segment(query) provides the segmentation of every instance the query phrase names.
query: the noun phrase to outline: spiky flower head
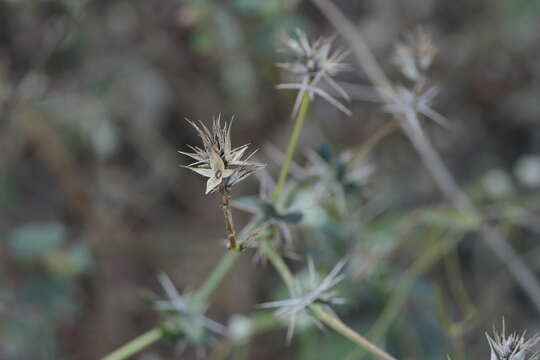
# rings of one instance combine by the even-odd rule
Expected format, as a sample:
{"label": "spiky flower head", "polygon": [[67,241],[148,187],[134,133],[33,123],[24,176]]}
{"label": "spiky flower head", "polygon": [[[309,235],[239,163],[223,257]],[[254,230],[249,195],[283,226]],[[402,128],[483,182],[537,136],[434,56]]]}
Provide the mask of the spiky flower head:
{"label": "spiky flower head", "polygon": [[232,120],[228,123],[221,124],[221,115],[213,119],[212,131],[201,122],[198,125],[191,121],[187,120],[197,131],[203,143],[203,148],[188,145],[193,152],[178,152],[192,158],[196,161],[185,167],[203,176],[208,178],[205,194],[207,194],[215,191],[221,187],[228,189],[266,165],[248,160],[252,157],[256,151],[253,152],[248,156],[242,159],[249,145],[247,144],[232,149],[231,142],[231,132]]}
{"label": "spiky flower head", "polygon": [[278,84],[277,89],[290,89],[299,91],[293,111],[293,117],[298,110],[304,94],[306,90],[312,99],[315,93],[322,97],[341,111],[349,115],[351,114],[348,109],[333,97],[319,87],[319,83],[323,80],[347,101],[351,101],[348,95],[335,81],[332,77],[338,73],[348,69],[348,65],[341,62],[348,53],[342,50],[330,51],[335,37],[321,37],[314,42],[310,42],[305,33],[300,30],[296,30],[296,38],[285,36],[281,40],[282,45],[279,51],[289,53],[294,57],[294,61],[277,63],[277,66],[290,72],[298,78],[299,83]]}
{"label": "spiky flower head", "polygon": [[297,286],[293,291],[293,298],[285,300],[270,302],[259,305],[262,308],[278,308],[275,314],[280,318],[289,320],[289,325],[287,335],[287,341],[290,342],[294,333],[296,323],[301,316],[309,319],[314,322],[317,326],[322,327],[322,325],[316,318],[311,316],[307,309],[309,305],[316,303],[324,306],[326,310],[332,312],[331,308],[327,305],[336,304],[343,304],[345,300],[337,296],[337,292],[331,289],[342,280],[344,275],[340,273],[346,263],[345,259],[338,262],[327,276],[321,280],[318,276],[312,258],[309,258],[308,265],[308,274],[309,278],[307,283],[297,282]]}
{"label": "spiky flower head", "polygon": [[394,62],[405,76],[411,80],[417,81],[426,70],[430,67],[437,52],[437,50],[433,43],[430,35],[420,27],[414,31],[406,35],[405,41],[397,44],[394,56]]}
{"label": "spiky flower head", "polygon": [[188,339],[195,344],[201,343],[207,331],[217,334],[223,335],[225,332],[225,327],[213,320],[208,318],[199,312],[192,309],[189,303],[190,300],[188,295],[180,295],[178,291],[170,279],[164,272],[158,275],[158,279],[168,298],[167,300],[160,300],[155,303],[155,308],[160,311],[167,312],[169,316],[174,315],[179,319],[179,329],[170,329],[174,331],[180,331],[185,334]]}
{"label": "spiky flower head", "polygon": [[487,333],[486,335],[491,351],[490,360],[536,360],[540,359],[540,353],[534,352],[533,348],[540,340],[540,336],[536,335],[526,340],[525,337],[525,332],[520,335],[518,333],[514,332],[507,336],[505,333],[505,324],[503,318],[502,331],[500,334],[493,330],[494,334],[492,339]]}

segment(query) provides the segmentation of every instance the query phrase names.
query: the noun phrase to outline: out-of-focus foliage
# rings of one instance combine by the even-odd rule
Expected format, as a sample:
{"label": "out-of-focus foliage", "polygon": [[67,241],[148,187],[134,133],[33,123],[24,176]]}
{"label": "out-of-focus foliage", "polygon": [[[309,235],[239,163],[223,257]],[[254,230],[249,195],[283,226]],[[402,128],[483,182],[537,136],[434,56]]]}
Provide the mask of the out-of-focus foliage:
{"label": "out-of-focus foliage", "polygon": [[[284,149],[290,132],[294,94],[273,89],[285,77],[273,63],[284,60],[275,51],[277,36],[299,27],[316,37],[335,33],[309,1],[199,0],[128,1],[58,0],[0,0],[0,359],[97,359],[160,321],[152,303],[162,291],[155,276],[164,270],[180,290],[196,290],[224,253],[221,211],[214,196],[204,197],[200,178],[177,167],[187,163],[175,153],[198,140],[184,118],[207,120],[221,112],[226,117],[236,114],[234,146],[249,142],[261,148],[256,160],[269,163],[269,176],[275,180],[282,156],[272,149]],[[445,203],[411,147],[396,130],[357,162],[349,159],[390,118],[378,104],[364,103],[366,76],[354,66],[336,79],[352,97],[350,119],[323,101],[316,101],[309,113],[282,204],[273,207],[267,198],[257,199],[258,181],[247,180],[233,190],[240,207],[250,207],[255,219],[278,223],[281,235],[292,237],[290,267],[303,275],[308,254],[314,257],[318,272],[325,275],[341,258],[347,258],[346,277],[336,288],[347,303],[333,308],[347,323],[400,358],[431,359],[487,359],[490,353],[483,333],[504,316],[512,329],[539,330],[538,314],[503,266],[481,242],[474,230],[480,221],[471,214],[456,212]],[[336,1],[363,32],[372,50],[392,77],[400,77],[391,60],[392,49],[404,33],[420,25],[433,34],[438,52],[430,79],[443,89],[434,108],[449,119],[450,131],[427,122],[424,126],[461,184],[539,278],[540,110],[538,96],[540,89],[540,6],[533,0],[468,1],[460,0],[369,1]],[[300,322],[292,345],[285,344],[286,325],[254,305],[289,297],[270,267],[252,263],[253,249],[249,249],[210,300],[207,316],[227,326],[227,336],[204,337],[206,359],[362,359],[352,344],[335,333],[321,333],[311,322]],[[179,344],[170,339],[145,350],[137,359],[167,359],[179,357]],[[181,358],[194,358],[200,350],[187,347]],[[237,211],[239,229],[251,220]]]}

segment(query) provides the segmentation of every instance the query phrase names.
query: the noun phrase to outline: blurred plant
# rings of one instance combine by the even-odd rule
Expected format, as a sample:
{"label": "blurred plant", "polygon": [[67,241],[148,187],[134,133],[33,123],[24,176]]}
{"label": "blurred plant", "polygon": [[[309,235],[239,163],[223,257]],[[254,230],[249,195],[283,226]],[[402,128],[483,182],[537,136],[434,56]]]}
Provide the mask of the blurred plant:
{"label": "blurred plant", "polygon": [[[349,44],[359,64],[364,70],[381,97],[394,113],[403,131],[412,144],[440,190],[457,210],[467,213],[472,213],[479,218],[483,217],[468,195],[458,184],[420,125],[419,115],[423,114],[435,121],[443,123],[436,113],[427,111],[432,95],[426,96],[423,91],[404,91],[393,85],[380,66],[363,39],[362,35],[358,30],[341,12],[333,3],[322,0],[311,0],[315,4],[338,30]],[[527,294],[538,312],[540,312],[540,285],[536,277],[497,229],[485,222],[481,222],[477,229],[483,241],[506,266],[517,282]],[[423,89],[424,83],[416,73],[426,68],[432,62],[434,52],[431,43],[426,36],[417,32],[416,36],[408,37],[414,43],[407,45],[410,50],[400,52],[400,57],[406,57],[399,62],[406,75],[416,78],[416,85]],[[418,102],[423,105],[423,112],[417,107]],[[410,53],[415,53],[413,62]]]}
{"label": "blurred plant", "polygon": [[178,337],[185,334],[187,339],[183,343],[182,349],[188,344],[192,344],[200,346],[207,345],[209,341],[207,331],[221,335],[225,334],[226,328],[222,325],[204,316],[197,311],[193,311],[189,304],[191,298],[187,295],[180,295],[169,277],[165,274],[161,273],[158,278],[160,283],[168,297],[168,300],[159,300],[155,302],[155,308],[159,311],[164,312],[170,318],[176,320],[170,322],[170,326],[164,326],[164,330],[168,332],[170,337]]}
{"label": "blurred plant", "polygon": [[[22,279],[20,283],[5,281],[3,271],[0,274],[5,286],[0,292],[0,334],[11,341],[0,345],[0,357],[23,359],[44,356],[48,358],[60,358],[65,356],[64,349],[55,339],[55,331],[72,326],[80,315],[81,310],[78,304],[79,289],[78,282],[92,271],[94,263],[90,250],[84,243],[70,241],[66,227],[59,223],[31,223],[20,226],[8,233],[5,240],[6,258],[18,271],[18,276]],[[38,276],[31,276],[31,270],[39,269],[44,272]],[[36,341],[37,346],[28,346],[28,341]]]}
{"label": "blurred plant", "polygon": [[298,29],[296,33],[297,37],[296,39],[286,36],[282,36],[282,47],[278,50],[290,53],[296,58],[291,62],[277,63],[277,66],[283,68],[299,78],[300,83],[290,83],[280,84],[275,87],[278,89],[284,89],[299,90],[293,109],[293,118],[297,115],[303,96],[307,91],[312,101],[315,93],[319,95],[341,111],[350,116],[351,112],[347,108],[321,88],[319,84],[322,80],[326,81],[335,91],[348,101],[351,101],[348,95],[343,89],[332,77],[341,72],[348,69],[348,65],[341,62],[348,53],[342,50],[331,52],[331,47],[335,37],[325,38],[320,38],[313,42],[309,41],[305,33]]}
{"label": "blurred plant", "polygon": [[314,322],[317,326],[322,327],[320,321],[315,317],[309,315],[308,308],[311,304],[318,303],[323,304],[326,311],[331,311],[330,304],[343,304],[346,300],[337,296],[336,292],[331,289],[342,280],[344,276],[339,274],[347,262],[342,260],[336,264],[329,274],[324,279],[320,280],[316,272],[313,260],[310,256],[308,262],[308,281],[304,282],[298,279],[294,290],[292,299],[264,303],[258,306],[261,308],[280,308],[276,311],[276,315],[280,318],[288,321],[289,325],[287,335],[287,342],[290,343],[299,316],[305,316]]}
{"label": "blurred plant", "polygon": [[347,151],[337,154],[328,143],[322,143],[316,151],[311,150],[307,152],[307,162],[305,166],[297,168],[294,175],[297,181],[309,181],[314,183],[310,188],[311,193],[315,201],[320,201],[330,197],[334,199],[338,210],[344,214],[348,209],[347,204],[348,195],[353,195],[359,193],[367,185],[369,178],[373,172],[373,167],[353,160],[353,152]]}
{"label": "blurred plant", "polygon": [[291,226],[299,223],[303,217],[303,213],[289,208],[284,209],[280,204],[275,205],[270,200],[271,193],[274,189],[270,176],[266,171],[262,171],[256,174],[260,181],[260,186],[259,197],[244,197],[239,199],[233,203],[234,207],[252,214],[252,218],[245,226],[241,232],[240,238],[250,239],[243,242],[245,247],[253,247],[257,249],[254,259],[256,261],[265,259],[264,253],[255,241],[259,236],[250,236],[250,234],[259,233],[267,231],[272,228],[280,233],[270,237],[273,247],[280,250],[284,255],[290,258],[298,258],[298,255],[293,252],[294,248]]}

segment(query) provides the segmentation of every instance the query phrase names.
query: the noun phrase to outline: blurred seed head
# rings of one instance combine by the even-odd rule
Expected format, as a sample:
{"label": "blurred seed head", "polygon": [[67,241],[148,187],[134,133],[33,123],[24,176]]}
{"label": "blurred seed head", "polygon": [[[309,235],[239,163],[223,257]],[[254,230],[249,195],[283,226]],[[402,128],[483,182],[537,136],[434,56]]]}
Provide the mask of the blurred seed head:
{"label": "blurred seed head", "polygon": [[540,353],[534,352],[533,348],[540,340],[540,336],[536,335],[526,340],[525,337],[525,332],[519,336],[518,333],[514,332],[507,336],[505,333],[505,324],[503,318],[502,329],[502,333],[497,333],[494,328],[493,338],[486,334],[487,339],[491,350],[490,360],[536,360],[540,359]]}
{"label": "blurred seed head", "polygon": [[287,341],[290,342],[292,338],[296,324],[300,317],[308,318],[318,326],[322,328],[322,324],[308,312],[308,306],[315,303],[320,304],[325,307],[330,313],[332,311],[329,305],[334,304],[341,304],[345,303],[345,299],[338,297],[337,292],[331,289],[345,277],[340,273],[347,261],[343,259],[337,263],[328,275],[321,280],[316,271],[312,258],[308,258],[308,277],[307,282],[297,278],[296,287],[293,291],[293,298],[285,300],[264,303],[259,306],[262,308],[278,308],[275,314],[281,319],[285,319],[289,321],[287,336]]}
{"label": "blurred seed head", "polygon": [[271,200],[271,196],[274,192],[275,184],[267,169],[263,169],[255,174],[260,184],[259,197],[246,197],[238,199],[232,203],[233,207],[249,213],[253,215],[251,219],[241,231],[239,236],[242,240],[242,246],[248,248],[257,248],[253,258],[254,262],[266,262],[266,256],[256,240],[261,234],[273,232],[274,236],[270,236],[268,241],[270,241],[273,247],[285,257],[292,259],[300,259],[299,255],[294,252],[294,239],[292,226],[300,222],[303,216],[302,212],[287,208],[279,204],[273,204]]}
{"label": "blurred seed head", "polygon": [[224,122],[222,127],[220,116],[213,119],[212,132],[201,122],[198,125],[191,121],[187,120],[197,131],[203,143],[203,148],[188,145],[193,152],[187,152],[179,151],[179,153],[189,156],[196,161],[184,167],[208,178],[205,194],[211,193],[222,187],[228,189],[266,165],[248,160],[255,154],[256,150],[248,156],[242,159],[248,147],[248,144],[233,148],[231,145],[231,132],[232,120],[228,123]]}
{"label": "blurred seed head", "polygon": [[338,210],[342,213],[348,212],[347,201],[348,195],[350,195],[352,189],[360,189],[367,185],[368,181],[374,170],[374,167],[365,163],[354,162],[350,162],[353,155],[350,151],[334,154],[331,147],[324,143],[318,151],[307,151],[307,161],[306,165],[297,171],[296,177],[301,180],[314,180],[312,193],[316,199],[322,200],[329,197],[334,199]]}
{"label": "blurred seed head", "polygon": [[279,84],[276,88],[281,89],[299,90],[293,111],[293,116],[295,116],[298,110],[304,94],[306,90],[312,99],[316,93],[341,111],[349,115],[351,114],[347,108],[324,90],[320,88],[320,82],[323,80],[341,96],[348,101],[351,101],[348,95],[338,83],[332,77],[339,73],[348,69],[349,65],[341,63],[347,54],[345,50],[338,50],[332,51],[331,48],[335,37],[321,37],[312,43],[308,38],[306,34],[300,30],[296,30],[296,38],[282,35],[281,44],[277,51],[291,54],[294,58],[291,62],[280,62],[275,65],[288,71],[298,78],[299,82],[295,83]]}
{"label": "blurred seed head", "polygon": [[155,302],[155,308],[160,311],[171,313],[178,317],[181,330],[194,345],[200,344],[206,331],[223,335],[226,329],[224,326],[191,309],[189,305],[189,296],[185,295],[180,295],[176,288],[170,279],[164,272],[157,277],[168,298],[167,300],[160,300]]}
{"label": "blurred seed head", "polygon": [[437,52],[437,50],[433,43],[430,35],[420,27],[417,30],[407,34],[404,41],[397,43],[393,60],[393,61],[404,75],[411,80],[418,81],[426,70],[430,67]]}
{"label": "blurred seed head", "polygon": [[332,76],[342,71],[347,70],[349,66],[341,62],[346,55],[346,52],[342,50],[331,52],[331,47],[335,37],[321,37],[312,43],[303,31],[296,29],[296,38],[286,36],[282,36],[281,45],[278,49],[278,51],[291,54],[295,57],[295,61],[278,63],[277,66],[296,74],[303,76],[310,76],[314,78],[322,72],[324,72]]}

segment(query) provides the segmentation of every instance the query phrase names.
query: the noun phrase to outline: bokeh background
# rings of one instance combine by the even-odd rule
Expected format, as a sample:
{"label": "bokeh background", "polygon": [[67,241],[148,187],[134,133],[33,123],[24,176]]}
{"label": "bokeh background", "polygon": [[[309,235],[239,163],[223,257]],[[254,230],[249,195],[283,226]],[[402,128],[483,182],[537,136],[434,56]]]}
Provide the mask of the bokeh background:
{"label": "bokeh background", "polygon": [[[116,1],[82,0],[2,0],[0,10],[0,359],[96,359],[157,324],[163,317],[154,310],[151,301],[164,295],[155,275],[165,271],[180,290],[196,290],[226,251],[223,245],[224,227],[217,195],[204,196],[204,180],[179,166],[188,162],[176,152],[200,141],[184,118],[207,121],[220,112],[225,119],[234,115],[233,142],[261,148],[257,160],[267,162],[269,174],[276,177],[280,158],[275,149],[284,151],[292,124],[289,118],[295,94],[273,88],[285,78],[273,63],[280,58],[275,49],[277,35],[300,27],[313,37],[336,32],[309,1],[204,0]],[[467,214],[456,214],[445,203],[411,145],[398,130],[379,143],[366,161],[374,170],[368,183],[347,195],[349,210],[339,213],[324,203],[313,202],[310,215],[292,228],[300,260],[288,261],[295,271],[304,268],[306,254],[313,254],[323,273],[347,253],[351,260],[340,291],[349,302],[335,309],[344,321],[365,334],[376,323],[384,335],[378,340],[399,358],[432,359],[487,359],[489,350],[483,334],[505,317],[509,329],[540,331],[540,317],[524,293],[473,231],[474,223]],[[389,76],[397,81],[400,75],[390,61],[395,43],[420,24],[432,35],[439,51],[429,79],[443,89],[434,107],[452,122],[449,130],[425,121],[426,130],[457,179],[540,279],[540,128],[540,3],[534,0],[410,0],[406,1],[340,0],[335,2],[357,25]],[[289,346],[285,341],[285,328],[277,324],[238,344],[219,336],[202,357],[216,359],[357,359],[353,345],[330,331],[323,333],[312,327],[303,329]],[[305,164],[308,150],[332,148],[335,153],[358,147],[390,119],[378,104],[354,100],[350,105],[353,115],[350,119],[319,99],[310,112],[296,158],[298,166]],[[208,315],[224,324],[257,312],[253,305],[279,297],[284,288],[271,266],[254,263],[249,249],[211,298]],[[197,353],[191,345],[180,355],[174,341],[161,341],[135,358],[144,360],[196,358]],[[337,79],[354,94],[370,83],[355,65]],[[255,176],[235,188],[234,197],[259,194]],[[237,226],[245,224],[250,216],[235,210]],[[306,184],[298,198],[309,201],[310,185]],[[451,249],[441,254],[436,246],[453,241]],[[346,46],[338,37],[336,46]]]}

